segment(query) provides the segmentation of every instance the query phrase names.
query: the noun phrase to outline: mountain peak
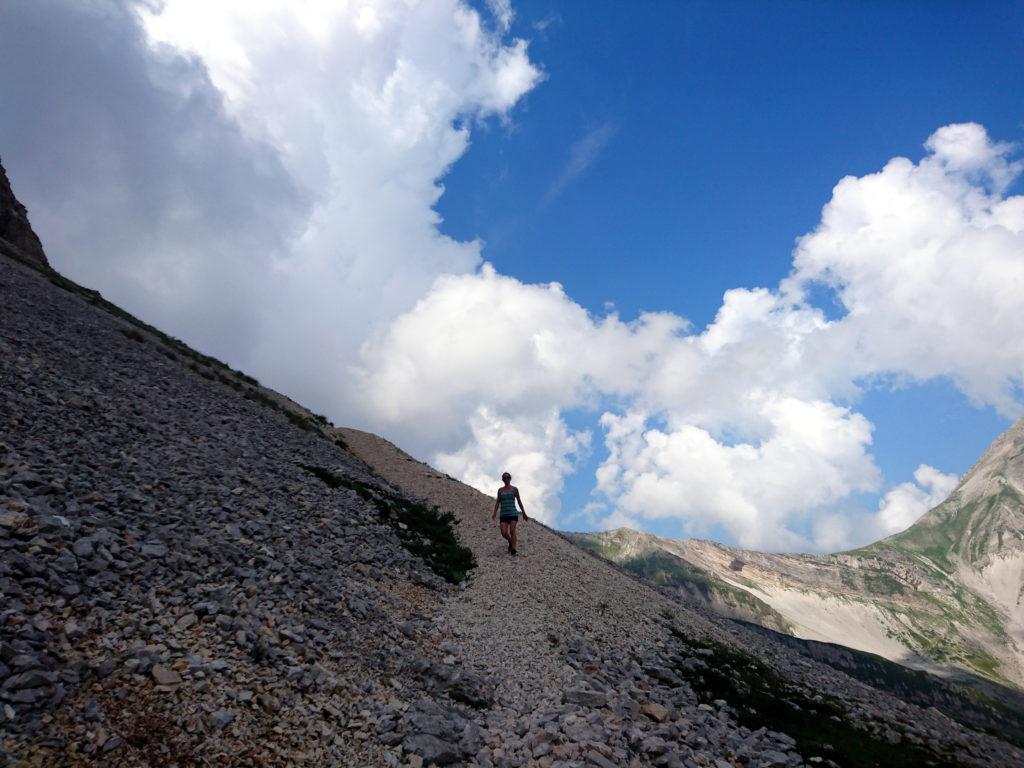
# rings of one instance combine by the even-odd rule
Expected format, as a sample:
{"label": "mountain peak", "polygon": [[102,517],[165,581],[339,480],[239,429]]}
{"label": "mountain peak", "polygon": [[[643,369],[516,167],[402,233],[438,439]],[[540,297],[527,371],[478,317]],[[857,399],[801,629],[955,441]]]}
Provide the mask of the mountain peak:
{"label": "mountain peak", "polygon": [[999,436],[965,475],[957,487],[946,500],[923,516],[907,530],[889,537],[862,550],[875,553],[890,549],[901,550],[947,573],[963,569],[983,569],[997,560],[1017,553],[1024,558],[1024,418]]}

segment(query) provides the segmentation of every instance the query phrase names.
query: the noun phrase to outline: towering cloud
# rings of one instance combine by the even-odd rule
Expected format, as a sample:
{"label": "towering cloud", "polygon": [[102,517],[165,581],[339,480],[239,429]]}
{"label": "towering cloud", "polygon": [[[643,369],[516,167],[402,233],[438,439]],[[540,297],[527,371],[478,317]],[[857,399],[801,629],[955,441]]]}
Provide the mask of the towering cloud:
{"label": "towering cloud", "polygon": [[467,148],[473,124],[492,116],[502,119],[541,78],[521,40],[502,40],[511,12],[507,3],[495,6],[501,17],[490,25],[461,0],[280,3],[248,0],[144,2],[125,0],[16,2],[0,4],[0,143],[15,183],[32,209],[56,266],[209,352],[246,367],[318,408],[352,420],[344,368],[375,326],[410,308],[440,274],[472,272],[480,262],[480,242],[460,242],[440,234],[433,205],[443,191],[438,181]]}

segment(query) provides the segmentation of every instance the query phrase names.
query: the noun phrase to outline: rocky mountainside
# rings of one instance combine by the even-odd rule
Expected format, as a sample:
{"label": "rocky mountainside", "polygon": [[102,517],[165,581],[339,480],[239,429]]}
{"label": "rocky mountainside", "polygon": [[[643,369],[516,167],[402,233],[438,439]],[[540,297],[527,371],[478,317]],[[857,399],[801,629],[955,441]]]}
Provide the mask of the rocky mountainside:
{"label": "rocky mountainside", "polygon": [[682,596],[698,600],[722,612],[800,637],[842,644],[911,666],[950,675],[976,675],[1017,689],[1024,687],[1024,423],[1022,419],[997,439],[946,500],[905,531],[858,550],[823,556],[768,554],[741,550],[706,541],[663,539],[627,530],[573,536],[578,543],[648,578],[674,587]]}
{"label": "rocky mountainside", "polygon": [[44,268],[49,267],[41,242],[29,222],[26,208],[15,197],[3,165],[0,162],[0,240],[5,241],[8,246],[18,250],[23,257],[33,262],[36,266]]}
{"label": "rocky mountainside", "polygon": [[537,523],[521,525],[520,557],[509,556],[490,519],[491,500],[367,433],[338,429],[253,380],[151,328],[49,270],[41,271],[0,242],[0,764],[23,766],[412,766],[764,768],[771,766],[1015,766],[1024,761],[1018,732],[1000,733],[874,688],[755,629],[682,605]]}

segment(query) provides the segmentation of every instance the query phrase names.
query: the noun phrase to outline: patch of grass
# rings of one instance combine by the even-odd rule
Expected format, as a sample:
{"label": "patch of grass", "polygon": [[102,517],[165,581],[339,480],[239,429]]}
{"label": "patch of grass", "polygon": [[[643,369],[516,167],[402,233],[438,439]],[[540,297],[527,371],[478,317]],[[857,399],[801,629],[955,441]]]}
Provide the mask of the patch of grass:
{"label": "patch of grass", "polygon": [[476,567],[476,561],[471,550],[460,543],[456,537],[454,527],[456,520],[453,514],[428,507],[355,480],[339,476],[321,467],[299,464],[301,468],[312,474],[331,488],[346,488],[354,491],[362,498],[374,506],[380,519],[392,528],[404,548],[415,556],[421,558],[433,572],[450,583],[459,583],[465,579],[469,571]]}
{"label": "patch of grass", "polygon": [[319,430],[312,421],[307,418],[288,409],[281,409],[286,418],[294,425],[305,431],[319,433]]}
{"label": "patch of grass", "polygon": [[249,657],[256,663],[261,663],[269,657],[270,653],[269,648],[265,645],[258,641],[252,643],[248,650]]}
{"label": "patch of grass", "polygon": [[878,572],[865,574],[864,579],[864,583],[867,590],[874,594],[890,596],[903,594],[905,591],[904,585],[891,575],[880,571],[876,571]]}
{"label": "patch of grass", "polygon": [[125,328],[123,327],[118,329],[125,337],[139,343],[145,343],[145,337],[140,331],[134,328]]}
{"label": "patch of grass", "polygon": [[685,664],[677,665],[676,672],[687,681],[702,702],[710,704],[717,699],[724,699],[735,709],[737,722],[751,729],[764,727],[785,733],[796,740],[796,749],[806,758],[818,756],[838,761],[845,768],[886,768],[898,765],[907,768],[932,768],[937,765],[956,767],[963,765],[952,755],[939,755],[903,740],[895,745],[880,735],[858,727],[846,719],[847,710],[840,699],[817,694],[778,675],[753,656],[726,645],[691,638],[676,628],[671,628],[672,634],[688,646],[710,648],[714,653],[704,668],[692,668]]}
{"label": "patch of grass", "polygon": [[244,382],[254,387],[260,387],[260,382],[256,378],[249,375],[241,371],[235,371],[235,375]]}
{"label": "patch of grass", "polygon": [[911,669],[873,654],[845,647],[778,634],[754,624],[745,623],[749,630],[770,637],[807,657],[828,665],[876,689],[887,692],[921,707],[933,707],[970,728],[988,733],[1018,746],[1024,746],[1024,695],[982,678],[970,677],[963,681],[939,678],[921,670]]}

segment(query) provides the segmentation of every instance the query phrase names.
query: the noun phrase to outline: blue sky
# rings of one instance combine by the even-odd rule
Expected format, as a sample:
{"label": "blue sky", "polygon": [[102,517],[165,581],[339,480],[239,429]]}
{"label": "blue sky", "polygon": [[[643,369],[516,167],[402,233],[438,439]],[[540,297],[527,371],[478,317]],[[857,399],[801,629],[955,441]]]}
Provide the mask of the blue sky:
{"label": "blue sky", "polygon": [[[994,136],[1013,141],[1024,139],[1024,82],[1017,62],[1024,61],[1024,3],[742,3],[598,2],[584,3],[518,2],[512,31],[531,40],[530,52],[548,76],[506,126],[490,125],[474,134],[472,150],[448,173],[439,209],[446,233],[486,241],[485,257],[503,271],[530,282],[560,281],[574,299],[596,314],[610,301],[627,318],[645,310],[672,310],[700,328],[712,321],[727,288],[775,285],[789,271],[794,240],[814,227],[835,183],[844,176],[875,172],[893,156],[922,157],[922,142],[937,126],[966,121],[982,122]],[[856,405],[874,423],[874,454],[887,478],[907,478],[922,461],[950,473],[963,473],[1010,421],[990,407],[975,407],[946,380],[871,390]],[[551,200],[545,196],[570,161],[572,146],[607,127],[611,133],[590,164]],[[567,511],[587,503],[600,450],[568,481],[562,504]],[[660,532],[676,535],[675,522],[666,522]]]}
{"label": "blue sky", "polygon": [[505,468],[513,472],[531,511],[555,526],[581,529],[627,525],[668,535],[704,535],[749,547],[819,551],[851,547],[904,528],[953,489],[956,479],[1024,408],[1024,151],[1024,5],[1017,3],[712,3],[459,0],[321,2],[50,0],[0,4],[0,154],[55,267],[138,315],[343,423],[380,432],[415,455],[489,493]]}
{"label": "blue sky", "polygon": [[[877,172],[891,156],[921,157],[923,140],[941,125],[969,121],[983,123],[993,136],[1017,142],[1024,133],[1024,83],[1017,62],[1024,60],[1024,3],[748,3],[596,2],[581,3],[517,2],[512,32],[530,39],[530,56],[543,67],[547,79],[529,94],[507,128],[491,123],[474,133],[472,149],[448,173],[439,206],[445,230],[460,238],[482,237],[487,243],[485,257],[500,269],[529,282],[560,281],[577,301],[595,312],[610,300],[628,317],[642,310],[673,308],[701,327],[712,320],[728,287],[773,285],[789,270],[794,240],[814,227],[835,183],[844,176]],[[544,197],[569,161],[572,144],[607,125],[614,131],[591,165],[549,203]],[[548,19],[543,33],[533,27]]]}

